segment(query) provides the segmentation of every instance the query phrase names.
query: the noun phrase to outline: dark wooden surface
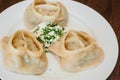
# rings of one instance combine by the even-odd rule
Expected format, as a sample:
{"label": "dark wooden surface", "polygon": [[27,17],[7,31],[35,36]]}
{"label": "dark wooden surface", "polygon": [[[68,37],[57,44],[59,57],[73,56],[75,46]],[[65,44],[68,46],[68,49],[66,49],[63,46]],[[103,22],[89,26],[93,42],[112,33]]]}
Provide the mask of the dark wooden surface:
{"label": "dark wooden surface", "polygon": [[[111,24],[113,29],[114,29],[115,33],[116,33],[119,44],[119,48],[120,46],[120,0],[74,0],[77,1],[89,6],[90,7],[94,9],[98,12],[105,18],[106,18],[107,21]],[[120,80],[120,56],[119,56],[117,64],[114,70],[110,76],[109,76],[107,80]],[[24,0],[0,0],[0,12],[1,12],[7,8],[8,7],[18,2],[22,1]],[[120,55],[120,50],[119,53]]]}

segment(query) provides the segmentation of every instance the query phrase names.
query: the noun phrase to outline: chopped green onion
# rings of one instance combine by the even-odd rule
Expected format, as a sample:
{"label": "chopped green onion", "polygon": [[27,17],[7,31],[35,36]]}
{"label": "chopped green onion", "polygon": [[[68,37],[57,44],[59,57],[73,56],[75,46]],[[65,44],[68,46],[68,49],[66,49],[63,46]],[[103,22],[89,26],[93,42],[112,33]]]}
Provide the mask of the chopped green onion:
{"label": "chopped green onion", "polygon": [[53,23],[51,22],[47,24],[47,26],[52,27],[54,27],[58,25],[57,23]]}
{"label": "chopped green onion", "polygon": [[37,36],[37,40],[42,43],[44,44],[45,51],[48,52],[48,47],[53,44],[58,40],[59,40],[59,38],[65,34],[65,28],[61,27],[57,24],[55,23],[50,23],[52,22],[49,23],[44,26],[39,25],[34,29],[33,34],[34,32]]}
{"label": "chopped green onion", "polygon": [[39,32],[39,26],[37,26],[37,27],[33,32],[33,33],[37,33],[38,30]]}

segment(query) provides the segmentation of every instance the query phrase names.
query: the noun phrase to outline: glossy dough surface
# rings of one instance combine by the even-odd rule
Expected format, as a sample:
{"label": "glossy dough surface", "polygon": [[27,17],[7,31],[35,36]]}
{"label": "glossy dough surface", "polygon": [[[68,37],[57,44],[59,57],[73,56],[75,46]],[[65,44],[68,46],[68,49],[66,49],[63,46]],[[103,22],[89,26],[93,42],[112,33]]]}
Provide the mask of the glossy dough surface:
{"label": "glossy dough surface", "polygon": [[7,37],[7,36],[2,39],[1,44],[3,55],[4,66],[9,70],[15,72],[26,74],[39,74],[43,73],[46,69],[48,64],[47,58],[44,52],[44,50],[41,43],[38,42],[31,32],[30,32],[23,30],[19,30],[15,32],[13,36]]}
{"label": "glossy dough surface", "polygon": [[58,2],[48,2],[44,0],[34,0],[34,2],[29,5],[28,6],[25,11],[24,17],[24,21],[27,28],[32,29],[39,24],[43,22],[51,21],[52,22],[57,23],[61,26],[66,26],[68,21],[68,13],[66,9],[62,3]]}
{"label": "glossy dough surface", "polygon": [[49,50],[56,54],[56,55],[59,56],[60,61],[59,59],[59,61],[61,66],[63,70],[70,72],[79,72],[79,71],[94,67],[101,63],[102,62],[104,57],[103,52],[103,51],[96,43],[96,41],[91,38],[87,33],[83,32],[75,31],[76,30],[71,30],[67,32],[63,37],[54,44],[51,46],[50,46]]}

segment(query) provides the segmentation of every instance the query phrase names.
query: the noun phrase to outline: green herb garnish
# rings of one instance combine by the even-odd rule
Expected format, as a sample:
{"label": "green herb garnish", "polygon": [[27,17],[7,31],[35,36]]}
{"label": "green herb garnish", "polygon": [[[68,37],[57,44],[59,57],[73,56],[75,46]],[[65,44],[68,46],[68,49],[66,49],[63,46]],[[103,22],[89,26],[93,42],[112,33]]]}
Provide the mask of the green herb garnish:
{"label": "green herb garnish", "polygon": [[52,22],[49,23],[45,26],[37,26],[37,28],[32,32],[36,34],[37,34],[37,40],[42,43],[44,44],[45,51],[48,52],[48,47],[56,42],[59,38],[65,34],[65,28],[61,27],[57,24],[55,23],[50,23]]}
{"label": "green herb garnish", "polygon": [[46,25],[49,27],[54,27],[58,25],[57,23],[53,23],[51,22]]}
{"label": "green herb garnish", "polygon": [[39,26],[37,26],[37,27],[33,32],[33,33],[37,33],[39,30]]}

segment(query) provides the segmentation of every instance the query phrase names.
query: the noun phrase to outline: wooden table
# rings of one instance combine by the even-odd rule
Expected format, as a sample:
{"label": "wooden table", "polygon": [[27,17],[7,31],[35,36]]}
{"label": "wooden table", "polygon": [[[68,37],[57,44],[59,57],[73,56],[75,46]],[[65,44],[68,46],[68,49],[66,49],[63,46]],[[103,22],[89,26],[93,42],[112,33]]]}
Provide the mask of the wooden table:
{"label": "wooden table", "polygon": [[[87,5],[92,8],[99,12],[102,16],[103,14],[103,17],[107,19],[107,20],[112,26],[112,27],[114,30],[117,36],[119,44],[119,48],[120,46],[120,0],[74,0],[80,2],[86,5]],[[107,80],[120,80],[120,55],[119,58],[116,66],[114,70]],[[0,0],[0,12],[1,12],[8,7],[18,2],[22,1],[24,0]],[[120,50],[119,53],[120,54]]]}

